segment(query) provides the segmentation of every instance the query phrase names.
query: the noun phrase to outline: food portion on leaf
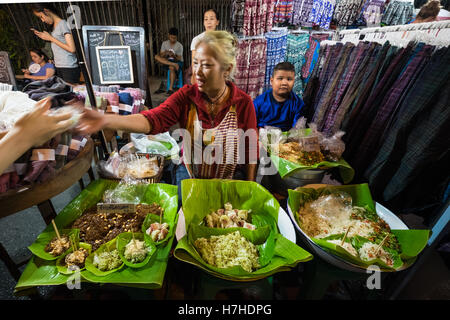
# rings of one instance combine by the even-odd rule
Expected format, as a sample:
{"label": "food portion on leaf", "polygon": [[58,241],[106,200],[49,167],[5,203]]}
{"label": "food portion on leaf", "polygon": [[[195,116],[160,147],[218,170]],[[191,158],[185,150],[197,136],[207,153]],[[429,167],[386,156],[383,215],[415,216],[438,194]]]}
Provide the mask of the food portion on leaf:
{"label": "food portion on leaf", "polygon": [[159,214],[162,212],[162,208],[158,204],[154,203],[146,208],[148,210],[142,210],[138,204],[136,208],[136,212],[132,213],[98,213],[96,206],[90,208],[79,218],[75,220],[71,227],[76,229],[80,229],[80,237],[81,241],[91,244],[94,251],[100,247],[103,244],[115,238],[122,232],[139,232],[141,229],[143,221],[149,212]]}
{"label": "food portion on leaf", "polygon": [[195,240],[194,245],[204,260],[211,265],[220,268],[227,268],[239,265],[247,272],[251,272],[261,267],[259,261],[259,254],[256,246],[245,238],[239,234],[239,230],[225,235],[212,236],[207,239],[202,237]]}
{"label": "food portion on leaf", "polygon": [[84,248],[79,248],[79,249],[72,252],[66,255],[65,260],[65,265],[68,267],[72,266],[76,266],[80,268],[80,269],[84,268],[85,264],[85,261],[89,254],[88,250]]}
{"label": "food portion on leaf", "polygon": [[149,251],[150,251],[148,246],[146,245],[144,241],[142,241],[135,239],[131,239],[131,241],[125,246],[124,257],[129,261],[133,263],[139,263],[143,261],[146,257]]}
{"label": "food portion on leaf", "polygon": [[232,204],[230,203],[225,203],[224,209],[219,209],[216,211],[209,214],[204,218],[204,222],[207,227],[216,228],[224,228],[241,227],[252,230],[256,230],[256,227],[248,221],[251,210],[245,210],[233,209]]}
{"label": "food portion on leaf", "polygon": [[160,223],[156,222],[151,224],[149,228],[147,228],[146,232],[154,242],[156,242],[164,240],[167,236],[169,232],[170,227],[168,223]]}
{"label": "food portion on leaf", "polygon": [[71,245],[69,237],[66,235],[61,235],[61,237],[54,237],[46,246],[44,250],[48,253],[56,257],[61,255],[70,248]]}
{"label": "food portion on leaf", "polygon": [[359,255],[360,258],[365,261],[371,261],[375,259],[379,259],[389,267],[393,267],[394,263],[394,259],[391,253],[388,252],[378,245],[370,242],[365,242],[362,246],[358,251]]}
{"label": "food portion on leaf", "polygon": [[121,260],[117,249],[113,249],[115,250],[107,251],[103,251],[99,253],[94,253],[93,262],[93,266],[100,270],[101,271],[110,271],[118,268],[123,264],[122,260]]}
{"label": "food portion on leaf", "polygon": [[[390,251],[400,253],[401,247],[396,237],[391,231],[389,225],[374,212],[367,207],[354,206],[350,195],[344,192],[324,193],[315,200],[305,202],[299,209],[298,214],[299,225],[304,232],[312,239],[322,239],[344,249],[351,255],[360,259],[364,262],[368,262],[378,259],[384,263],[387,267],[394,267],[394,258]],[[350,241],[351,240],[360,237],[365,242],[356,248],[354,241]],[[349,241],[346,242],[341,239],[345,233],[345,236]]]}

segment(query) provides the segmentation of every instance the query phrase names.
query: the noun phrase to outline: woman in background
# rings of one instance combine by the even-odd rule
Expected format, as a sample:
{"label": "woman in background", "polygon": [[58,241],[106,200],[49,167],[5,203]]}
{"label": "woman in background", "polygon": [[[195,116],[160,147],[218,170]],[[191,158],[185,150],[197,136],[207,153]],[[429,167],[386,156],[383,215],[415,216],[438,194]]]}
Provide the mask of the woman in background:
{"label": "woman in background", "polygon": [[74,84],[79,82],[80,74],[80,69],[77,62],[77,58],[75,54],[76,50],[74,40],[69,26],[66,20],[62,19],[57,15],[57,11],[53,5],[46,3],[42,4],[34,4],[30,5],[34,15],[41,19],[42,22],[52,26],[53,30],[51,34],[46,31],[40,32],[32,28],[32,30],[37,36],[43,40],[51,42],[51,46],[53,54],[56,70],[56,75],[69,83]]}
{"label": "woman in background", "polygon": [[[205,11],[203,17],[203,23],[205,30],[204,32],[194,37],[191,43],[192,60],[190,73],[191,71],[192,73],[192,64],[194,60],[195,50],[196,52],[196,46],[201,39],[205,34],[205,32],[210,31],[215,31],[220,22],[219,19],[219,15],[217,11],[211,8]],[[196,83],[195,82],[195,78],[193,74],[192,74],[190,78],[192,84]],[[189,75],[188,78],[189,80]]]}
{"label": "woman in background", "polygon": [[48,58],[46,54],[39,49],[31,49],[30,54],[32,62],[30,65],[35,64],[39,65],[40,69],[36,72],[32,72],[28,69],[22,69],[25,78],[33,80],[45,80],[51,77],[55,74],[55,66],[51,63],[50,63]]}
{"label": "woman in background", "polygon": [[421,23],[432,22],[436,21],[439,14],[441,8],[439,0],[432,0],[423,5],[415,18],[410,22],[413,23]]}

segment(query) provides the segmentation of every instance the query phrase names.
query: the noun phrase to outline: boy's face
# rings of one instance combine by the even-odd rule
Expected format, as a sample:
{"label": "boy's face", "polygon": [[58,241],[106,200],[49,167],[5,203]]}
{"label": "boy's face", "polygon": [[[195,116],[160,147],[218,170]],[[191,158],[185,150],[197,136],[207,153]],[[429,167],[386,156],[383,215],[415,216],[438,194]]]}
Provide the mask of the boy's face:
{"label": "boy's face", "polygon": [[175,44],[177,41],[177,37],[178,36],[169,34],[169,41],[173,44]]}
{"label": "boy's face", "polygon": [[271,85],[274,93],[279,96],[288,96],[292,90],[294,85],[295,79],[295,73],[292,71],[278,70],[274,72],[274,73],[270,80]]}

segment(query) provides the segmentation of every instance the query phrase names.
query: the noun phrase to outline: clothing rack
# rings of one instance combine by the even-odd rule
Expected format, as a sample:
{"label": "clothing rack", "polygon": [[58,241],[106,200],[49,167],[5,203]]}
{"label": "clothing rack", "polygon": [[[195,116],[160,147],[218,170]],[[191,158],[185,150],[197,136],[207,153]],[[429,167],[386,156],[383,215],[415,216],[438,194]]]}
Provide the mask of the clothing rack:
{"label": "clothing rack", "polygon": [[400,25],[384,27],[379,27],[359,29],[351,29],[343,30],[339,31],[339,35],[342,36],[349,34],[353,34],[358,33],[360,34],[365,33],[377,33],[381,32],[383,33],[403,31],[423,30],[436,29],[441,29],[450,28],[450,20],[443,20],[445,21],[440,21],[425,23],[416,24]]}
{"label": "clothing rack", "polygon": [[261,39],[265,39],[265,37],[263,33],[262,35],[252,36],[239,36],[238,39],[239,41],[244,40],[252,40]]}

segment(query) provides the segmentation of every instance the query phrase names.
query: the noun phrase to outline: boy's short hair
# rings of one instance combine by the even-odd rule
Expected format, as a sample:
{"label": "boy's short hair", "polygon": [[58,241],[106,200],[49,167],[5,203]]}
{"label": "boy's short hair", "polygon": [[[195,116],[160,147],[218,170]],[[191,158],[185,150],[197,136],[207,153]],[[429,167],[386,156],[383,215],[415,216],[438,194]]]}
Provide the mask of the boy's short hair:
{"label": "boy's short hair", "polygon": [[280,62],[274,67],[273,71],[272,76],[276,73],[275,72],[280,70],[285,71],[291,71],[295,73],[295,68],[293,64],[289,62]]}
{"label": "boy's short hair", "polygon": [[169,35],[173,35],[178,36],[178,32],[177,28],[173,27],[169,29]]}

